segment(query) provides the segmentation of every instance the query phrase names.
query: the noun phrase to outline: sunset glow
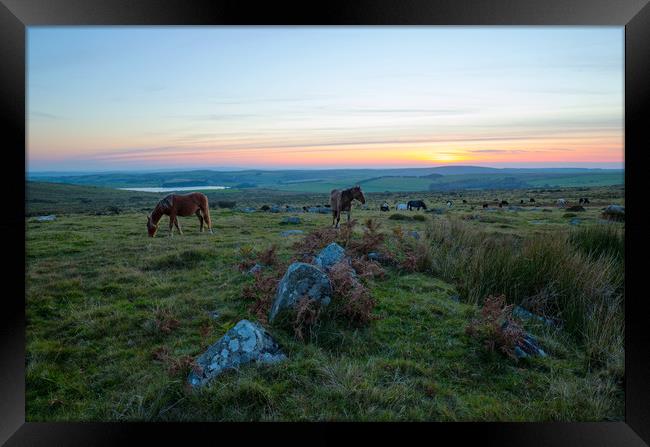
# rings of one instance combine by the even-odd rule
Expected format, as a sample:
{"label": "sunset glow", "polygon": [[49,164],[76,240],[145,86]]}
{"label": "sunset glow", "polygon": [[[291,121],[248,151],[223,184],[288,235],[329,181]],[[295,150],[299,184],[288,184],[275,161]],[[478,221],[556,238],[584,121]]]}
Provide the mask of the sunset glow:
{"label": "sunset glow", "polygon": [[567,167],[572,166],[621,168],[624,160],[623,131],[623,27],[347,27],[29,27],[28,32],[28,170],[114,170],[230,167],[272,169],[287,168],[420,167],[453,164],[513,167]]}

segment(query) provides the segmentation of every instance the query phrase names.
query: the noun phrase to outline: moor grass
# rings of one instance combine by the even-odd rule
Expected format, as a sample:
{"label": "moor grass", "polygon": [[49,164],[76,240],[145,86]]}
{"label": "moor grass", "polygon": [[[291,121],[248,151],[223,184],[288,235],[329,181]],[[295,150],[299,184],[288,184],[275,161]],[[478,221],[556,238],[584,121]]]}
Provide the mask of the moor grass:
{"label": "moor grass", "polygon": [[[295,255],[293,244],[309,232],[329,226],[330,215],[301,214],[303,235],[281,237],[283,213],[245,213],[229,209],[212,209],[215,234],[199,233],[197,218],[179,218],[184,234],[168,238],[165,218],[155,239],[146,237],[146,210],[154,207],[157,196],[138,193],[140,202],[133,209],[125,198],[118,215],[95,215],[95,211],[117,203],[109,190],[96,189],[84,196],[84,187],[76,187],[74,197],[40,185],[48,194],[29,197],[40,208],[27,214],[32,216],[41,211],[58,214],[54,222],[39,222],[28,216],[26,236],[26,420],[31,421],[327,421],[331,420],[508,421],[594,421],[623,419],[622,319],[622,251],[623,223],[602,223],[599,210],[610,203],[623,203],[622,192],[602,189],[534,193],[539,203],[519,211],[480,209],[480,203],[501,192],[465,193],[471,204],[456,204],[442,213],[400,212],[419,219],[393,220],[377,209],[384,200],[405,201],[410,195],[368,194],[368,211],[353,207],[352,215],[361,222],[372,216],[386,235],[418,231],[428,260],[413,274],[387,266],[385,277],[365,281],[377,303],[372,321],[363,329],[324,323],[307,340],[297,340],[291,330],[269,326],[289,360],[272,366],[247,365],[220,376],[207,388],[192,392],[185,384],[191,361],[242,318],[256,320],[241,292],[254,279],[239,270],[243,252],[276,246],[277,263],[284,265]],[[510,302],[522,303],[544,289],[557,300],[549,309],[565,321],[563,328],[526,321],[523,327],[538,337],[549,357],[517,361],[487,350],[464,332],[468,324],[478,315],[482,299],[490,293],[505,293]],[[588,195],[593,204],[579,214],[580,225],[573,225],[552,205],[557,197],[572,197]],[[262,192],[248,203],[291,203],[297,206],[326,202],[326,195],[293,195]],[[426,199],[428,206],[444,208],[446,197],[420,192],[409,197]],[[246,195],[231,191],[210,199],[237,200],[237,207],[246,205]],[[516,206],[529,193],[510,191],[506,199]],[[79,208],[67,209],[63,196],[80,203]],[[580,275],[596,267],[598,271],[580,282]],[[584,319],[589,316],[607,324],[596,326]],[[605,313],[587,313],[596,308]]]}

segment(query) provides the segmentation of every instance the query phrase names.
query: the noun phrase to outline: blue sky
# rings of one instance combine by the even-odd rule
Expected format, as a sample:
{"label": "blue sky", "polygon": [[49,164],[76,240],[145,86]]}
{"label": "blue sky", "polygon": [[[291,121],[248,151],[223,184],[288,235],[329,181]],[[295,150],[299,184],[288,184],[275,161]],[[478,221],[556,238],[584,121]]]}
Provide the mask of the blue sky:
{"label": "blue sky", "polygon": [[28,169],[36,170],[156,169],[236,166],[260,168],[395,167],[470,164],[489,166],[574,166],[623,167],[623,82],[624,28],[613,27],[29,27],[28,32]]}

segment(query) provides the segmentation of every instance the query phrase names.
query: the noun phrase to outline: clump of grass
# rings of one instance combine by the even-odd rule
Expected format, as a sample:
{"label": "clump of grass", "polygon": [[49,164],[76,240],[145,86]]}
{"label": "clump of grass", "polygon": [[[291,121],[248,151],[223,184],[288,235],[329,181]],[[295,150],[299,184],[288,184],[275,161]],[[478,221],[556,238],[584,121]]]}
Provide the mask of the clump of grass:
{"label": "clump of grass", "polygon": [[157,332],[164,334],[168,334],[180,326],[179,320],[174,316],[170,310],[166,308],[161,308],[159,307],[154,310],[153,315],[152,322],[153,320],[153,326]]}
{"label": "clump of grass", "polygon": [[240,271],[246,271],[253,267],[256,263],[265,266],[276,266],[279,262],[277,252],[277,245],[273,244],[258,252],[254,250],[254,248],[249,245],[244,245],[239,248],[239,256],[241,260],[238,266]]}
{"label": "clump of grass", "polygon": [[206,260],[210,259],[213,255],[209,250],[201,249],[189,249],[156,258],[146,265],[145,269],[150,270],[171,270],[190,269],[195,267]]}
{"label": "clump of grass", "polygon": [[417,214],[412,217],[412,219],[416,221],[420,221],[423,222],[427,220],[426,216],[421,214]]}
{"label": "clump of grass", "polygon": [[624,234],[622,230],[610,225],[596,225],[578,228],[573,230],[569,233],[569,242],[579,250],[593,258],[598,258],[604,256],[608,256],[622,262],[624,259]]}
{"label": "clump of grass", "polygon": [[466,332],[469,336],[478,340],[482,343],[485,349],[491,352],[498,350],[511,358],[516,360],[515,349],[524,339],[525,333],[521,327],[512,316],[513,305],[506,305],[505,295],[487,296],[481,309],[480,317],[471,321],[466,328]]}
{"label": "clump of grass", "polygon": [[358,276],[362,278],[378,278],[383,279],[386,273],[384,269],[378,262],[371,260],[364,256],[365,257],[355,257],[351,259],[351,264],[352,268],[356,271]]}
{"label": "clump of grass", "polygon": [[245,286],[242,291],[242,297],[247,301],[252,302],[249,307],[249,311],[255,315],[261,323],[268,323],[268,314],[273,302],[280,277],[279,272],[272,272],[266,275],[259,271],[254,273],[254,282]]}
{"label": "clump of grass", "polygon": [[256,262],[255,257],[256,259],[256,254],[252,246],[248,245],[244,245],[239,248],[239,253],[238,253],[240,260],[238,267],[240,271],[246,271],[253,267]]}
{"label": "clump of grass", "polygon": [[314,255],[319,250],[337,240],[338,236],[337,230],[333,228],[321,228],[310,232],[304,237],[293,244],[293,248],[300,256],[307,257]]}
{"label": "clump of grass", "polygon": [[362,256],[370,252],[378,250],[383,244],[385,238],[384,234],[379,232],[380,224],[374,219],[366,219],[364,226],[364,232],[360,241],[348,241],[347,245],[348,251],[357,256]]}
{"label": "clump of grass", "polygon": [[391,214],[389,217],[390,220],[412,220],[412,217],[403,214],[397,213],[393,213],[395,214]]}
{"label": "clump of grass", "polygon": [[433,261],[432,244],[426,237],[420,240],[413,238],[407,236],[402,228],[399,226],[393,229],[392,237],[386,241],[385,248],[388,258],[390,258],[393,264],[403,271],[411,273],[416,272],[432,272],[433,268]]}
{"label": "clump of grass", "polygon": [[189,373],[194,364],[194,359],[188,355],[177,357],[172,356],[168,348],[164,346],[156,348],[152,352],[152,359],[162,363],[167,367],[167,371],[170,376],[183,376]]}
{"label": "clump of grass", "polygon": [[377,301],[372,296],[368,288],[363,285],[357,278],[351,266],[346,261],[341,261],[330,268],[328,274],[331,282],[334,297],[332,305],[335,310],[335,316],[353,326],[362,326],[366,325],[375,318],[372,313]]}
{"label": "clump of grass", "polygon": [[298,340],[303,341],[307,335],[311,335],[312,330],[317,323],[322,309],[318,301],[305,296],[300,298],[296,304],[295,313],[292,325],[294,331],[294,335]]}
{"label": "clump of grass", "polygon": [[[542,312],[561,322],[567,331],[582,341],[588,354],[595,363],[616,363],[622,365],[623,304],[623,276],[622,259],[605,255],[597,257],[587,255],[572,244],[567,233],[557,233],[553,235],[534,235],[524,238],[488,233],[472,228],[459,220],[435,221],[428,229],[427,234],[433,249],[432,254],[435,273],[445,279],[456,283],[460,292],[468,302],[480,304],[486,296],[505,294],[513,303],[520,303],[530,297],[543,293],[547,296]],[[574,240],[592,240],[588,238],[574,237]]]}

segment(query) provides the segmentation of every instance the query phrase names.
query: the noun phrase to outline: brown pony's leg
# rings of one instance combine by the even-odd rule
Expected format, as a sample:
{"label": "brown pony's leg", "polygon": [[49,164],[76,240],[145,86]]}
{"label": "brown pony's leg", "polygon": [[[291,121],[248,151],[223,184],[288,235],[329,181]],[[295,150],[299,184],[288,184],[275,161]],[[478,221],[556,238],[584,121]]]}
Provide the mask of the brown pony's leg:
{"label": "brown pony's leg", "polygon": [[176,214],[174,213],[170,213],[169,218],[169,223],[170,237],[173,237],[173,232],[174,222],[176,218]]}
{"label": "brown pony's leg", "polygon": [[197,209],[196,213],[195,213],[199,219],[200,225],[200,230],[201,234],[203,232],[204,220],[202,215],[201,214],[201,210],[199,209]]}
{"label": "brown pony's leg", "polygon": [[201,205],[201,210],[202,216],[208,229],[211,235],[213,233],[210,214],[208,200],[207,202],[207,198],[205,198],[205,199]]}
{"label": "brown pony's leg", "polygon": [[177,216],[176,217],[174,220],[174,224],[176,227],[179,233],[180,234],[182,235],[183,233],[180,227],[179,222]]}

